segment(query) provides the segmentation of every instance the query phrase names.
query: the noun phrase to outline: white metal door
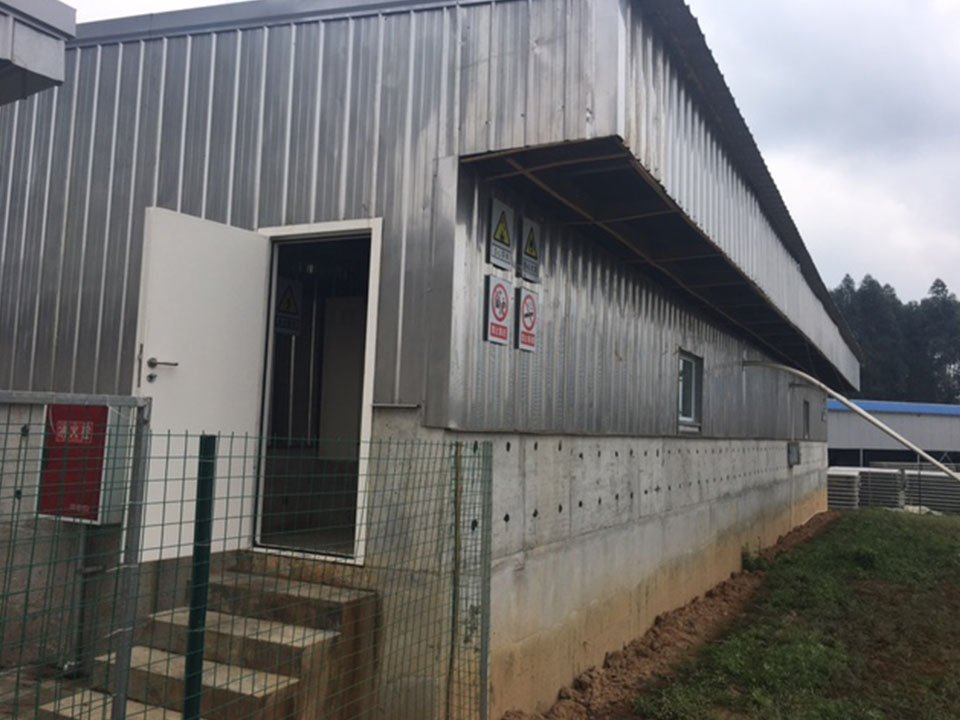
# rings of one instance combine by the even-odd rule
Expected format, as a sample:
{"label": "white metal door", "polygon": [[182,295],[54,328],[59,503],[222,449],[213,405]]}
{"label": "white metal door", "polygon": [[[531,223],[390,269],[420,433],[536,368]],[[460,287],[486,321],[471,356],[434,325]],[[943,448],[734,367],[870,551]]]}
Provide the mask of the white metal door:
{"label": "white metal door", "polygon": [[138,360],[134,378],[134,394],[153,397],[151,462],[146,497],[144,559],[185,555],[191,552],[198,433],[220,434],[213,535],[214,551],[251,546],[256,494],[260,420],[270,276],[270,240],[265,235],[157,208],[146,210],[137,341]]}

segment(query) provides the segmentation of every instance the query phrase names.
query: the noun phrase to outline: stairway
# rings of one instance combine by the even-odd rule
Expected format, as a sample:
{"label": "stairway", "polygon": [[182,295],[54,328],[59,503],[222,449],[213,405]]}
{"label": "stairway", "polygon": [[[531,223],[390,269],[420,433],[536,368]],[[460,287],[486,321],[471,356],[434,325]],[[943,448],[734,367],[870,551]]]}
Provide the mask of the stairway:
{"label": "stairway", "polygon": [[[207,720],[347,720],[360,716],[372,684],[377,603],[375,593],[239,570],[227,570],[211,576],[206,627],[201,715]],[[152,614],[138,633],[132,652],[127,718],[142,720],[180,720],[183,703],[189,610],[183,607]],[[40,720],[99,720],[109,718],[115,655],[109,653],[95,658],[90,688],[39,707]]]}

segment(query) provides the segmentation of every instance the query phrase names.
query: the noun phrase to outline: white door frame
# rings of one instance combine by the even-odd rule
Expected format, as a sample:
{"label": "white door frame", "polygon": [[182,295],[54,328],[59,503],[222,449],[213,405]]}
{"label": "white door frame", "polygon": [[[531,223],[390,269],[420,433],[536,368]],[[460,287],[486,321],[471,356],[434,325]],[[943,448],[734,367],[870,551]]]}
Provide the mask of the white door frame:
{"label": "white door frame", "polygon": [[[272,245],[294,242],[320,242],[347,238],[351,235],[370,239],[370,250],[361,406],[360,443],[358,462],[357,505],[355,520],[356,531],[353,557],[256,546],[260,535],[263,494],[263,467],[261,463],[260,479],[255,513],[253,547],[255,551],[278,555],[315,559],[354,565],[363,565],[367,535],[367,476],[369,469],[369,455],[372,445],[372,418],[382,241],[382,218],[370,218],[273,227],[258,228],[257,232],[269,238]],[[267,418],[271,400],[271,383],[273,358],[275,306],[276,300],[276,253],[273,253],[267,332],[266,356],[261,417],[261,458],[265,458]]]}

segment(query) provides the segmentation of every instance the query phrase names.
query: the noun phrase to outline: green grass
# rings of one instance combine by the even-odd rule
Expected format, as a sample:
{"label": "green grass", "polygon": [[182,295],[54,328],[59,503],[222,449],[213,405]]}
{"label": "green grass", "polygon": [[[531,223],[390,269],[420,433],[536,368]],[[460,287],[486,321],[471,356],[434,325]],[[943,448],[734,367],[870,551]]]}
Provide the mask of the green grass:
{"label": "green grass", "polygon": [[666,683],[637,699],[637,715],[652,720],[736,719],[859,720],[941,720],[960,718],[960,518],[919,516],[877,510],[846,514],[820,537],[794,549],[769,565],[763,590],[741,622],[723,639],[709,646]]}

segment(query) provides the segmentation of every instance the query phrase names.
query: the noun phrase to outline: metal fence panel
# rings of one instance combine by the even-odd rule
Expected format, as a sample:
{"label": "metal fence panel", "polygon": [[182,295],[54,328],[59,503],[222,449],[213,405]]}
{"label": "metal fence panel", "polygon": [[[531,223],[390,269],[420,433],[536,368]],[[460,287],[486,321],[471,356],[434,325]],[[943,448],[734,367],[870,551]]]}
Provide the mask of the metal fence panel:
{"label": "metal fence panel", "polygon": [[[18,404],[0,405],[0,717],[86,718],[147,717],[153,707],[223,720],[254,718],[419,719],[486,718],[491,514],[491,444],[385,439],[363,444],[317,439],[214,436],[215,452],[205,458],[215,480],[211,502],[197,502],[200,435],[140,436],[146,492],[159,483],[161,502],[143,502],[143,532],[136,532],[136,495],[129,490],[136,465],[137,426],[130,407],[108,404],[112,398],[34,397],[17,395]],[[229,516],[251,505],[240,493],[257,493],[257,537],[223,537],[250,526]],[[196,528],[212,530],[209,545],[194,547]],[[140,547],[123,540],[130,529]],[[198,509],[213,508],[207,524]],[[112,702],[126,694],[127,704]]]}

